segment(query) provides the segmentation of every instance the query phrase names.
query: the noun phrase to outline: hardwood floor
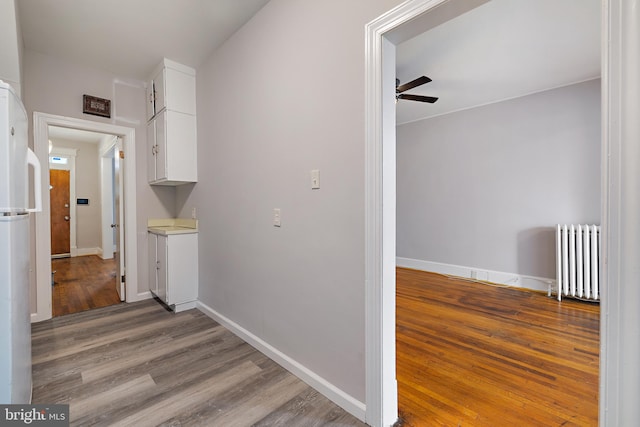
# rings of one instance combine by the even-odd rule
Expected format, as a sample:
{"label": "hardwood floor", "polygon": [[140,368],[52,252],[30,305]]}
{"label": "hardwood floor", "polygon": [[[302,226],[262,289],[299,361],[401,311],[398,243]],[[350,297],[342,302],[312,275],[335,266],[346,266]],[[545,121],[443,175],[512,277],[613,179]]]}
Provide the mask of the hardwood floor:
{"label": "hardwood floor", "polygon": [[52,312],[54,317],[106,306],[117,304],[121,302],[116,290],[116,267],[114,259],[104,260],[95,255],[68,258],[52,259],[52,271],[55,271],[54,277],[55,281],[52,291]]}
{"label": "hardwood floor", "polygon": [[61,403],[70,405],[71,426],[222,426],[361,426],[365,425],[202,313],[194,309],[175,314],[167,311],[153,299],[137,303],[116,305],[56,318],[32,325],[33,376],[33,403]]}
{"label": "hardwood floor", "polygon": [[598,304],[569,300],[559,303],[543,294],[452,279],[440,275],[399,268],[397,272],[397,371],[400,410],[405,426],[596,426],[598,422],[599,313]]}
{"label": "hardwood floor", "polygon": [[[598,414],[599,305],[569,300],[560,303],[541,294],[510,288],[495,287],[402,268],[397,270],[397,373],[401,416],[405,426],[596,426]],[[120,304],[57,318],[33,325],[33,403],[70,403],[72,425],[272,426],[365,426],[331,402],[196,309],[173,315],[153,300],[132,304]],[[83,280],[65,273],[62,260],[56,260],[56,286]],[[95,268],[80,262],[79,276],[95,277]],[[85,310],[102,299],[86,297],[91,302],[67,304]],[[65,262],[92,261],[80,256]],[[97,274],[107,282],[109,273]],[[80,285],[83,296],[89,287]]]}

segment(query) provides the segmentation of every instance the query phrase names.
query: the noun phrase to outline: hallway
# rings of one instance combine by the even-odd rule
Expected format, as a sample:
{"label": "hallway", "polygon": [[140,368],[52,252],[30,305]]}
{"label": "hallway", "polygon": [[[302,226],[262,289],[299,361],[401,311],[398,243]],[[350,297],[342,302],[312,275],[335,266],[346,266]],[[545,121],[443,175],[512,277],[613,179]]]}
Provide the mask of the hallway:
{"label": "hallway", "polygon": [[120,300],[116,290],[116,268],[115,259],[104,260],[94,255],[69,258],[52,259],[52,272],[56,272],[53,276],[55,282],[52,291],[52,311],[53,317],[65,315],[96,308],[119,304]]}

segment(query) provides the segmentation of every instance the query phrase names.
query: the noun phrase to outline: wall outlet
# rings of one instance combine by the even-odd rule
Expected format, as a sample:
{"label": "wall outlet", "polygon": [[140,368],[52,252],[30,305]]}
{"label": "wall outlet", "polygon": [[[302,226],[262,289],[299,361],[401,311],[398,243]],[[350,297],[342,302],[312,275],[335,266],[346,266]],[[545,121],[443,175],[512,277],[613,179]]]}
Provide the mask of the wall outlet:
{"label": "wall outlet", "polygon": [[197,219],[196,208],[197,207],[193,207],[192,210],[192,211],[191,215],[192,219]]}
{"label": "wall outlet", "polygon": [[281,227],[281,210],[278,208],[274,208],[273,213],[273,225],[276,227]]}

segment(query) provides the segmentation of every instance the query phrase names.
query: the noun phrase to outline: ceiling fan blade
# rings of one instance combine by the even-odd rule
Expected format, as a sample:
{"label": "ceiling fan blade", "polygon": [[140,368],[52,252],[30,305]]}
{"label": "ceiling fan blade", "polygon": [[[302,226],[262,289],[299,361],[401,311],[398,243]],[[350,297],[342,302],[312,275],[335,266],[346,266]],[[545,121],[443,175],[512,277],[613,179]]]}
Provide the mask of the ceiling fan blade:
{"label": "ceiling fan blade", "polygon": [[424,84],[428,83],[432,81],[429,77],[423,76],[420,77],[410,82],[400,85],[396,87],[396,91],[397,93],[401,93],[403,92]]}
{"label": "ceiling fan blade", "polygon": [[423,96],[419,95],[403,94],[399,94],[397,99],[402,99],[416,101],[431,103],[435,103],[438,99],[437,97]]}

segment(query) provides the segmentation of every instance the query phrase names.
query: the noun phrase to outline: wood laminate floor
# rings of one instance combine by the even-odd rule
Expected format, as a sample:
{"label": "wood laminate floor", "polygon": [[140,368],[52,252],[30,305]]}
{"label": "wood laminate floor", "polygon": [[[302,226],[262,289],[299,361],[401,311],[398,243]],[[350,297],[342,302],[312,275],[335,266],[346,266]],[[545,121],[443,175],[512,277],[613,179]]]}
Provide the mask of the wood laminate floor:
{"label": "wood laminate floor", "polygon": [[539,293],[466,281],[435,274],[400,268],[397,272],[397,374],[399,393],[399,407],[406,426],[597,426],[598,420],[599,326],[599,304],[570,300],[558,301]]}
{"label": "wood laminate floor", "polygon": [[116,290],[116,268],[115,259],[104,260],[94,255],[52,259],[52,271],[55,271],[54,277],[55,283],[52,290],[52,313],[54,317],[106,306],[117,304],[121,302]]}
{"label": "wood laminate floor", "polygon": [[71,425],[76,426],[240,426],[361,426],[365,425],[214,321],[195,309],[175,314],[167,311],[153,299],[137,303],[116,305],[59,317],[32,325],[33,379],[33,403],[61,403],[70,405]]}

